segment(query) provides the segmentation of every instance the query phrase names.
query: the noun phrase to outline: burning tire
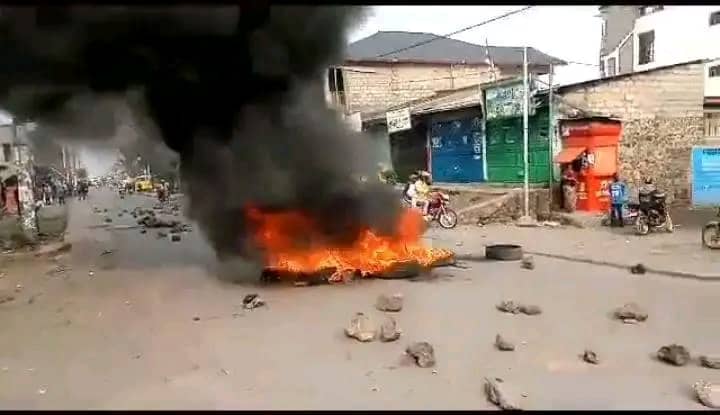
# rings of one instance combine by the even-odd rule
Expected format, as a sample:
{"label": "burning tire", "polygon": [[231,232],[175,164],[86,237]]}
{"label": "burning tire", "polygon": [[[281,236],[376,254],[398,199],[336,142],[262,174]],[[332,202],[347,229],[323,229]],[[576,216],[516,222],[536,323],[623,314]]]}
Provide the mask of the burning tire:
{"label": "burning tire", "polygon": [[498,245],[491,245],[487,246],[485,250],[485,254],[486,258],[491,260],[506,261],[517,261],[523,259],[523,251],[521,246],[512,244],[500,244]]}
{"label": "burning tire", "polygon": [[445,208],[443,213],[438,216],[438,222],[442,228],[447,229],[451,229],[457,226],[458,221],[458,217],[455,211],[449,208]]}

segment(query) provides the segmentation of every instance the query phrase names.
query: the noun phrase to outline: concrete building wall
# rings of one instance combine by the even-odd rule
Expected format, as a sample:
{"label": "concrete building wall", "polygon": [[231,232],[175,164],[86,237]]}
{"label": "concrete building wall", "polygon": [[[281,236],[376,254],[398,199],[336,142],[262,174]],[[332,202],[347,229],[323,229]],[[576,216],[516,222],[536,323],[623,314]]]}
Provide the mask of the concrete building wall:
{"label": "concrete building wall", "polygon": [[[697,59],[712,59],[720,57],[720,24],[710,25],[710,17],[711,13],[720,11],[720,6],[664,6],[664,9],[638,18],[635,22],[633,40],[635,53],[634,70],[639,71],[681,63]],[[651,62],[641,65],[638,60],[639,54],[638,39],[639,35],[654,30],[654,58]]]}
{"label": "concrete building wall", "polygon": [[[720,97],[720,59],[716,59],[716,60],[706,63],[705,74],[705,93],[704,93],[706,97]],[[717,41],[720,42],[720,39]]]}
{"label": "concrete building wall", "polygon": [[635,21],[640,14],[638,6],[623,6],[614,5],[610,6],[600,6],[600,14],[603,21],[603,29],[600,51],[600,58],[613,52],[619,46],[621,42],[633,29]]}
{"label": "concrete building wall", "polygon": [[618,55],[618,74],[624,74],[629,73],[633,71],[633,55],[634,57],[633,42],[629,40],[619,46]]}
{"label": "concrete building wall", "polygon": [[[454,89],[490,81],[492,77],[492,73],[487,65],[460,65],[414,64],[405,63],[401,64],[377,64],[358,66],[343,66],[343,78],[348,112],[370,112],[380,110],[406,102],[431,96],[437,91]],[[501,70],[497,68],[495,73],[497,77],[501,76]],[[508,76],[507,72],[503,71],[502,76]]]}
{"label": "concrete building wall", "polygon": [[559,105],[560,111],[569,112],[572,106],[604,115],[619,117],[623,123],[623,134],[620,151],[620,172],[628,182],[638,185],[645,176],[654,178],[659,187],[666,191],[670,198],[688,199],[690,183],[690,150],[692,146],[703,142],[703,125],[704,63],[693,63],[626,75],[562,88],[558,91],[564,102]]}

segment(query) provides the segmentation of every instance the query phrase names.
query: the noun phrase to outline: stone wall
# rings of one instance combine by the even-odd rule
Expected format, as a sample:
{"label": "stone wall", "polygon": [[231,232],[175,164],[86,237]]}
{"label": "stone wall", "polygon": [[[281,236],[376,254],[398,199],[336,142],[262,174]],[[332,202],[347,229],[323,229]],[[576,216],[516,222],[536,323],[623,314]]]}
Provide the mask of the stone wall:
{"label": "stone wall", "polygon": [[572,112],[574,107],[597,114],[621,118],[623,125],[620,153],[620,174],[635,188],[644,177],[652,177],[660,188],[666,191],[669,199],[685,199],[689,198],[690,178],[690,151],[693,145],[703,143],[703,132],[704,64],[699,62],[662,68],[564,87],[557,91],[564,101],[558,104],[559,111],[566,113]]}
{"label": "stone wall", "polygon": [[[343,66],[343,78],[347,108],[350,113],[358,111],[369,112],[381,110],[406,102],[431,96],[437,91],[455,89],[490,81],[492,75],[487,65],[460,65],[416,64],[402,63],[404,64],[377,64],[362,66]],[[497,77],[501,76],[500,69],[496,69],[495,73]],[[502,76],[507,76],[508,72],[503,72]]]}

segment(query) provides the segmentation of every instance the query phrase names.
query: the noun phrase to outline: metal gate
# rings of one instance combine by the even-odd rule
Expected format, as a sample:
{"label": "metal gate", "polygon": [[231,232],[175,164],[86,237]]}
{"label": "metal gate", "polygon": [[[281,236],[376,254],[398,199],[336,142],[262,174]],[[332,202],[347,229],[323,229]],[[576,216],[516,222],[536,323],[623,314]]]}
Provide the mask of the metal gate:
{"label": "metal gate", "polygon": [[434,122],[431,127],[432,174],[434,181],[448,183],[467,183],[484,181],[483,166],[483,155],[484,125],[481,117],[473,117],[455,120]]}

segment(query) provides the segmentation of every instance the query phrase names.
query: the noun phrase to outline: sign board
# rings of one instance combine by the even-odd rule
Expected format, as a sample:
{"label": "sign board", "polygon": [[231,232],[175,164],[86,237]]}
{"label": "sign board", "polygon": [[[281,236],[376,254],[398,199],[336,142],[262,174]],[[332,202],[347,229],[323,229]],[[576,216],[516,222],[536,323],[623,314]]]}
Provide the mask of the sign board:
{"label": "sign board", "polygon": [[405,130],[408,130],[412,128],[411,121],[410,108],[404,108],[398,110],[392,111],[388,111],[386,114],[388,133],[392,133]]}
{"label": "sign board", "polygon": [[[524,90],[522,80],[512,83],[485,89],[486,119],[493,119],[515,117],[521,117],[523,114],[523,106]],[[535,105],[528,105],[528,111],[529,115],[534,115],[535,109]],[[530,88],[532,92],[532,82]]]}
{"label": "sign board", "polygon": [[709,206],[715,207],[720,206],[720,146],[694,146],[691,155],[692,187],[692,201],[693,205],[698,207]]}
{"label": "sign board", "polygon": [[360,132],[362,131],[362,120],[360,111],[352,114],[346,115],[343,118],[345,123],[351,131]]}

